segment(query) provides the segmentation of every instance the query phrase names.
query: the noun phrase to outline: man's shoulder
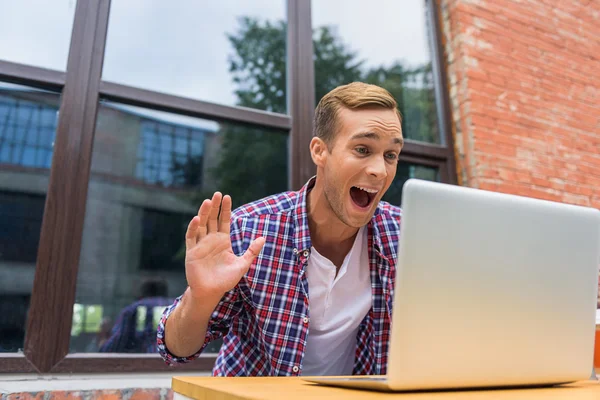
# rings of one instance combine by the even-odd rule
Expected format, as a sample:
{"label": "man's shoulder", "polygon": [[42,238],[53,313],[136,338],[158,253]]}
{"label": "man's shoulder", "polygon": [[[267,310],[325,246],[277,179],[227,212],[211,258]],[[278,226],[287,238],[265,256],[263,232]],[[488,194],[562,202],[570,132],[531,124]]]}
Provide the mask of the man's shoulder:
{"label": "man's shoulder", "polygon": [[376,230],[378,237],[379,243],[382,247],[381,250],[384,255],[390,259],[395,259],[399,237],[402,214],[402,209],[387,202],[381,201],[378,206],[378,212],[374,219]]}
{"label": "man's shoulder", "polygon": [[232,221],[246,220],[259,218],[289,216],[296,207],[299,194],[299,192],[293,191],[286,191],[262,198],[243,205],[235,209],[232,213]]}
{"label": "man's shoulder", "polygon": [[402,211],[401,207],[393,205],[385,201],[380,201],[378,207],[379,211],[378,215],[380,215],[382,221],[390,220],[399,223],[401,219],[402,215]]}

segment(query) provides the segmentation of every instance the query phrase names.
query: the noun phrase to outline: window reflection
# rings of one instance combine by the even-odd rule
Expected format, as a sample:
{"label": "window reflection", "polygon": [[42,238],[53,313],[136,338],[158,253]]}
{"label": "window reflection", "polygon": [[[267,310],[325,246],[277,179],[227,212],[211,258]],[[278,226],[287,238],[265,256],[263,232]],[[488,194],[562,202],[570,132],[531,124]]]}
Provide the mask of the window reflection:
{"label": "window reflection", "polygon": [[37,90],[29,87],[0,83],[0,316],[0,352],[17,352],[23,348],[27,316],[31,294],[48,182],[49,170],[52,160],[58,106],[60,94]]}
{"label": "window reflection", "polygon": [[15,191],[0,191],[0,260],[8,262],[28,263],[35,266],[36,259],[45,201],[45,196],[41,194],[35,194],[23,193]]}
{"label": "window reflection", "polygon": [[112,0],[111,5],[103,76],[104,80],[180,96],[229,105],[236,105],[277,112],[285,113],[286,28],[286,13],[285,0],[255,0],[251,2],[236,0],[226,0],[215,2],[182,1],[169,3],[157,0]]}
{"label": "window reflection", "polygon": [[76,0],[23,0],[19,1],[9,0],[0,0],[0,60],[25,64],[62,71],[66,70],[72,28],[76,4]]}
{"label": "window reflection", "polygon": [[[199,119],[103,101],[100,106],[97,120],[76,293],[76,305],[72,325],[71,352],[101,352],[140,353],[155,352],[156,319],[186,287],[184,268],[184,235],[190,220],[196,214],[203,199],[210,197],[216,189],[231,195],[235,206],[287,189],[287,133]],[[209,350],[218,351],[218,342]]]}
{"label": "window reflection", "polygon": [[211,133],[205,130],[173,125],[151,120],[146,120],[141,123],[141,142],[138,148],[138,160],[136,172],[136,177],[148,183],[167,186],[182,185],[189,183],[201,185],[202,172],[202,158],[204,139],[204,135]]}
{"label": "window reflection", "polygon": [[440,181],[439,168],[413,164],[401,161],[398,165],[395,178],[390,187],[382,199],[383,200],[395,205],[401,205],[402,195],[402,189],[405,182],[409,179],[413,178],[439,182]]}
{"label": "window reflection", "polygon": [[316,102],[336,86],[356,81],[363,81],[379,85],[389,90],[397,101],[403,117],[402,129],[405,138],[440,144],[437,110],[431,61],[425,5],[423,0],[409,2],[378,0],[370,1],[368,8],[359,0],[312,1],[313,23],[313,37]]}
{"label": "window reflection", "polygon": [[58,107],[54,104],[46,104],[40,103],[40,93],[11,86],[11,89],[0,90],[0,164],[12,164],[27,167],[50,168]]}

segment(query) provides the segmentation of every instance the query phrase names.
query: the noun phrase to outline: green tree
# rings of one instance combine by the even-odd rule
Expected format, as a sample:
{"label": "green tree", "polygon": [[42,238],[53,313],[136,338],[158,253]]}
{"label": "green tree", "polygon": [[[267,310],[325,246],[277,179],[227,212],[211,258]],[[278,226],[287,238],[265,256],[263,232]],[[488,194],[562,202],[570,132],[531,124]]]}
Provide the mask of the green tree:
{"label": "green tree", "polygon": [[235,52],[229,56],[229,70],[237,87],[235,91],[239,106],[255,108],[273,112],[286,113],[286,24],[281,21],[274,23],[268,21],[261,23],[255,19],[247,17],[243,17],[239,19],[240,27],[237,33],[226,35]]}
{"label": "green tree", "polygon": [[403,117],[402,126],[405,138],[434,143],[439,143],[439,134],[437,122],[436,106],[433,87],[431,65],[427,64],[413,68],[406,68],[398,62],[388,68],[380,67],[367,71],[363,78],[365,82],[376,84],[385,88],[392,94],[398,103],[398,107]]}
{"label": "green tree", "polygon": [[[241,125],[227,125],[222,125],[221,157],[213,175],[217,180],[222,191],[231,195],[234,207],[287,189],[287,181],[288,140],[286,132],[249,127]],[[240,106],[280,113],[286,113],[286,25],[282,22],[272,23],[268,21],[261,23],[255,19],[244,17],[240,19],[240,27],[238,33],[227,36],[235,52],[229,56],[229,70],[237,87],[235,92]]]}
{"label": "green tree", "polygon": [[349,50],[341,41],[338,37],[334,35],[330,27],[325,26],[316,29],[313,35],[313,48],[314,54],[315,86],[316,104],[327,93],[334,88],[341,85],[362,80],[362,74],[361,69],[364,61],[357,59],[357,54]]}

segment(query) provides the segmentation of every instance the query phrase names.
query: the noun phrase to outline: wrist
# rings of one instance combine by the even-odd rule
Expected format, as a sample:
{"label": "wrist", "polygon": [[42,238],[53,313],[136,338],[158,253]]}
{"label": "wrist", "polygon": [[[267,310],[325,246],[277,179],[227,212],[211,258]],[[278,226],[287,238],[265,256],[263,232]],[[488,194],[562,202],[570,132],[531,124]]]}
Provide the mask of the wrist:
{"label": "wrist", "polygon": [[194,308],[210,306],[215,307],[221,299],[225,293],[215,293],[199,290],[195,290],[188,286],[184,295],[188,303]]}

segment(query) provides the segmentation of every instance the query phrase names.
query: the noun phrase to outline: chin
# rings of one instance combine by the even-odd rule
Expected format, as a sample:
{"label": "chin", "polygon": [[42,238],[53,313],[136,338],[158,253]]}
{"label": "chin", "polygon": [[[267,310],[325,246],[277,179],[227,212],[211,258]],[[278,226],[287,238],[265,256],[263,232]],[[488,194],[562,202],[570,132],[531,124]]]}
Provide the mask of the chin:
{"label": "chin", "polygon": [[358,216],[356,213],[346,213],[345,217],[346,217],[344,222],[349,226],[356,228],[359,228],[367,225],[372,218],[375,212],[378,203],[373,203],[369,210],[362,211]]}

